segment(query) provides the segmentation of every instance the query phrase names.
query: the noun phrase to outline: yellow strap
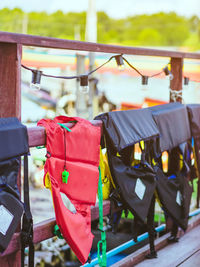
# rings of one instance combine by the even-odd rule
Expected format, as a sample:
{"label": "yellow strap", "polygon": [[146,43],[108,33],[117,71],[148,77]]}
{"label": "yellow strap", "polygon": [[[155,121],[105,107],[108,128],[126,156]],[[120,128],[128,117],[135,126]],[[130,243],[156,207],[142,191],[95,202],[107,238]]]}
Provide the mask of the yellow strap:
{"label": "yellow strap", "polygon": [[45,179],[45,187],[50,190],[51,190],[51,183],[50,179],[49,172],[47,172],[44,179]]}

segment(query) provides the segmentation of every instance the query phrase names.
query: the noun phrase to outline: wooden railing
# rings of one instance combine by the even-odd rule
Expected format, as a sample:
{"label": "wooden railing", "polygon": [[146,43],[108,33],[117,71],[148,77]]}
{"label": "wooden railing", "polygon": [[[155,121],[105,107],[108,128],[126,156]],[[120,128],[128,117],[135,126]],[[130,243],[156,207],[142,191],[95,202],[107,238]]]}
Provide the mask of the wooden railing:
{"label": "wooden railing", "polygon": [[[63,49],[81,51],[101,52],[105,53],[134,55],[167,57],[171,57],[171,70],[174,77],[170,82],[170,89],[178,91],[182,89],[182,70],[184,59],[187,58],[199,60],[200,58],[200,54],[196,53],[188,53],[162,50],[131,47],[111,45],[100,44],[83,42],[36,36],[10,33],[4,32],[0,32],[0,117],[16,117],[21,118],[21,62],[23,46],[32,46],[39,47]],[[16,233],[13,238],[8,248],[0,258],[0,266],[20,266],[20,240],[19,233]],[[34,226],[34,244],[53,236],[53,227],[55,224],[55,219],[50,219],[35,225]],[[28,128],[29,138],[29,143],[30,147],[37,146],[45,144],[45,130],[41,127]],[[110,213],[110,204],[107,200],[104,204],[104,216]],[[93,220],[98,218],[98,206],[92,207],[92,218]]]}

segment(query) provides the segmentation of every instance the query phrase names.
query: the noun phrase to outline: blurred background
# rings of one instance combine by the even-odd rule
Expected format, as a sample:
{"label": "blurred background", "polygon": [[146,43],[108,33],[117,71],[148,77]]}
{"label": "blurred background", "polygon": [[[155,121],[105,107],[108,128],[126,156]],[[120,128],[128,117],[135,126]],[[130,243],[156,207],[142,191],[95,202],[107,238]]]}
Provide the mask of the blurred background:
{"label": "blurred background", "polygon": [[[59,0],[30,1],[22,0],[0,0],[0,31],[20,33],[60,38],[72,40],[98,42],[98,43],[146,47],[180,51],[198,52],[200,48],[200,6],[197,0],[171,0],[165,1],[161,0],[143,0],[138,2],[130,0],[123,1],[115,0],[106,1],[84,0],[69,1]],[[169,79],[162,75],[150,80],[147,86],[141,86],[141,77],[126,65],[124,71],[118,71],[116,62],[112,61],[94,74],[91,85],[92,94],[81,94],[76,80],[65,80],[42,77],[41,84],[41,90],[30,90],[30,85],[32,72],[22,69],[22,122],[36,122],[44,116],[51,117],[62,114],[69,115],[76,115],[91,119],[100,112],[116,109],[123,109],[147,106],[154,103],[164,103],[169,101]],[[24,47],[22,63],[26,66],[41,70],[48,74],[69,76],[84,73],[102,64],[112,55],[98,53],[94,54],[81,52],[51,49]],[[126,56],[130,63],[138,69],[145,75],[150,75],[160,71],[169,62],[168,58],[132,56]],[[200,101],[199,83],[191,81],[188,86],[183,87],[183,101],[187,103]],[[184,75],[198,82],[200,66],[198,60],[184,60]],[[91,106],[92,101],[93,111],[89,110],[87,106]]]}

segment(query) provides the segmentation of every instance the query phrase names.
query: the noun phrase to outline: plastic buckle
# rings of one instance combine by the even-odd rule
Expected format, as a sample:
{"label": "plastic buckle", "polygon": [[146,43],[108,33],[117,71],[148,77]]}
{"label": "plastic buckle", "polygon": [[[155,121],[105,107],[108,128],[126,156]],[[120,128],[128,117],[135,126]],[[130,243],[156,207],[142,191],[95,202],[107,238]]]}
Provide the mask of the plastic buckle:
{"label": "plastic buckle", "polygon": [[32,240],[33,236],[33,222],[32,218],[30,219],[25,218],[24,220],[23,218],[23,227],[21,233],[21,239],[22,243],[25,243],[23,244],[28,245],[31,238]]}

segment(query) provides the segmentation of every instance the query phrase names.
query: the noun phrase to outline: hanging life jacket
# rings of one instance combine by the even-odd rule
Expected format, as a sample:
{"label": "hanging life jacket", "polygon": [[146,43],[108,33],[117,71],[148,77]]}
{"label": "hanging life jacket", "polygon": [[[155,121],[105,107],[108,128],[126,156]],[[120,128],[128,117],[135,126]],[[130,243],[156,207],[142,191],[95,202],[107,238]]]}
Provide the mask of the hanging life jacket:
{"label": "hanging life jacket", "polygon": [[155,188],[155,175],[154,171],[148,163],[146,162],[143,156],[139,166],[131,166],[131,155],[134,145],[142,140],[150,140],[158,137],[159,133],[156,125],[152,117],[151,112],[147,109],[142,109],[140,110],[132,110],[111,112],[99,115],[95,119],[103,121],[104,131],[107,149],[109,164],[112,177],[116,186],[116,188],[124,204],[134,215],[137,218],[143,223],[147,217],[148,212]]}
{"label": "hanging life jacket", "polygon": [[[155,166],[156,172],[156,188],[158,196],[163,208],[167,213],[175,222],[179,226],[184,230],[186,230],[188,222],[188,217],[191,198],[192,190],[188,180],[188,175],[189,171],[187,167],[186,158],[187,151],[179,149],[180,144],[185,148],[188,146],[184,145],[191,137],[188,117],[186,107],[179,103],[172,103],[151,107],[150,110],[152,111],[153,117],[158,127],[160,134],[160,140],[159,149],[155,149],[155,161],[157,161],[157,165]],[[160,162],[161,153],[165,151],[169,151],[168,168],[168,173],[163,172]],[[182,153],[182,167],[180,167],[180,159]]]}
{"label": "hanging life jacket", "polygon": [[[91,248],[93,240],[93,235],[91,232],[91,205],[95,205],[98,185],[99,173],[98,168],[99,164],[100,146],[100,139],[101,135],[100,128],[92,125],[89,121],[76,117],[71,118],[63,116],[58,116],[53,120],[47,119],[43,119],[38,122],[38,125],[46,128],[46,137],[47,159],[44,167],[45,171],[45,176],[48,175],[50,179],[53,200],[55,212],[56,221],[63,236],[78,258],[83,265],[87,261]],[[64,204],[61,197],[61,193],[65,194],[74,206],[76,210],[74,213],[67,209]],[[69,130],[64,124],[72,121],[76,124]]]}
{"label": "hanging life jacket", "polygon": [[192,192],[192,188],[189,183],[187,175],[187,168],[183,160],[183,166],[180,171],[174,172],[170,176],[163,173],[162,169],[158,168],[156,175],[157,179],[157,187],[156,187],[159,199],[165,212],[173,219],[173,221],[185,231],[187,229],[189,214],[190,205]]}
{"label": "hanging life jacket", "polygon": [[[20,223],[22,214],[23,214],[23,221],[21,233],[21,266],[24,266],[24,250],[27,245],[29,245],[29,267],[34,266],[34,257],[33,234],[33,225],[32,216],[30,210],[29,199],[28,176],[28,160],[27,156],[29,151],[27,128],[19,122],[17,118],[11,117],[13,118],[0,118],[0,193],[0,251],[3,252],[7,247],[13,235]],[[24,155],[24,205],[20,200],[20,196],[17,184],[17,179],[20,167],[20,156]]]}
{"label": "hanging life jacket", "polygon": [[195,160],[196,174],[197,174],[195,178],[198,177],[198,183],[197,202],[197,207],[199,207],[200,191],[200,104],[190,104],[188,105],[187,106],[188,114],[190,123],[191,133],[192,136],[194,141],[194,156]]}

